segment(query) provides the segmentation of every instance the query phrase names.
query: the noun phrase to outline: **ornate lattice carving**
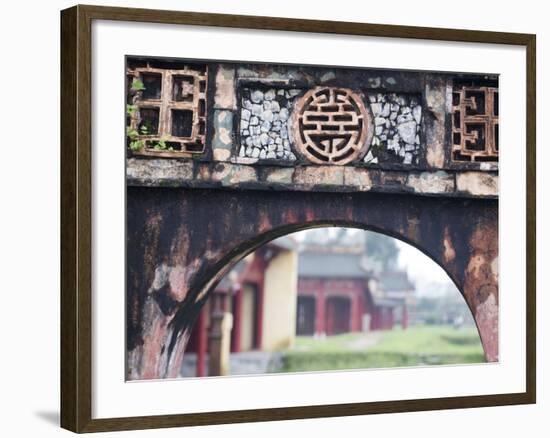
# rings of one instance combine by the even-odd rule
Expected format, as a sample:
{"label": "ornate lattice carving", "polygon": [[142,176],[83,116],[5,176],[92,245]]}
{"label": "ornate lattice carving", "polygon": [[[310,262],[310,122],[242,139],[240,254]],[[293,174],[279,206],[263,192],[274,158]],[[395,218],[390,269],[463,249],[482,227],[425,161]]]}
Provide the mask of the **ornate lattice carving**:
{"label": "ornate lattice carving", "polygon": [[361,98],[351,90],[343,88],[324,87],[312,89],[305,93],[297,103],[294,118],[294,132],[295,142],[299,151],[310,161],[320,164],[332,164],[343,165],[361,158],[367,151],[372,135],[371,122],[369,113],[366,109]]}
{"label": "ornate lattice carving", "polygon": [[497,162],[499,153],[498,144],[498,89],[491,87],[475,87],[463,86],[453,91],[452,124],[452,160],[459,162]]}
{"label": "ornate lattice carving", "polygon": [[206,89],[207,75],[206,66],[201,70],[189,67],[174,69],[148,67],[129,68],[127,72],[128,84],[128,102],[129,116],[127,133],[130,147],[135,154],[169,157],[187,156],[204,152],[205,146],[206,116]]}

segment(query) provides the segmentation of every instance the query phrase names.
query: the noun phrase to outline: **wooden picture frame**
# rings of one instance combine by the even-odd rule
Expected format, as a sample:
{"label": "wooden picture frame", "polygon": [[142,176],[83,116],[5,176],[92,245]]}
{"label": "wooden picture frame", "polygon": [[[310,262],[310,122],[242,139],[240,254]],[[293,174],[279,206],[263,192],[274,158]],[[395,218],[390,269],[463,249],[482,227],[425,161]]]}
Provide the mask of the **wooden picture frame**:
{"label": "wooden picture frame", "polygon": [[[265,421],[417,411],[536,403],[536,287],[535,281],[536,249],[536,154],[535,150],[536,128],[536,36],[529,34],[509,33],[296,19],[90,6],[79,5],[62,11],[61,16],[61,426],[75,432],[90,432]],[[103,20],[256,29],[270,31],[314,32],[314,33],[510,45],[525,47],[527,62],[525,66],[527,82],[526,105],[527,183],[526,238],[526,374],[525,392],[487,395],[292,407],[116,418],[92,418],[92,183],[92,97],[91,82],[92,60],[92,24],[93,20]]]}

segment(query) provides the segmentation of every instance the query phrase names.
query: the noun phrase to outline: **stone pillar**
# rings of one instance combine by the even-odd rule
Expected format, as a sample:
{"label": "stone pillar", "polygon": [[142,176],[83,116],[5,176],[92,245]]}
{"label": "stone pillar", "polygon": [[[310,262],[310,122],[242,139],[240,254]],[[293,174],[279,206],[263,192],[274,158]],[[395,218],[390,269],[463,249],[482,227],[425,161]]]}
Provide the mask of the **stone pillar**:
{"label": "stone pillar", "polygon": [[463,291],[478,327],[487,362],[495,362],[499,360],[498,341],[499,314],[498,301],[498,224],[479,225],[471,236],[469,241],[470,257],[466,268]]}
{"label": "stone pillar", "polygon": [[211,316],[209,339],[209,376],[221,376],[230,374],[230,352],[232,320],[233,320],[231,313],[218,311],[215,311]]}

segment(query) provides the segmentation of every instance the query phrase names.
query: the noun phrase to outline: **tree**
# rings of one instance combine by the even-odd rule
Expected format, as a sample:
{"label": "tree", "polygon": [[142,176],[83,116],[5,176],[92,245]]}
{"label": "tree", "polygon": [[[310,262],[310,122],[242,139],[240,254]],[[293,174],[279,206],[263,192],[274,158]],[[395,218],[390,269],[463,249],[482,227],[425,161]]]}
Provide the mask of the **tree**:
{"label": "tree", "polygon": [[399,252],[399,248],[398,248],[394,238],[379,233],[366,231],[366,246],[367,256],[375,261],[379,262],[384,270],[390,270],[396,268]]}

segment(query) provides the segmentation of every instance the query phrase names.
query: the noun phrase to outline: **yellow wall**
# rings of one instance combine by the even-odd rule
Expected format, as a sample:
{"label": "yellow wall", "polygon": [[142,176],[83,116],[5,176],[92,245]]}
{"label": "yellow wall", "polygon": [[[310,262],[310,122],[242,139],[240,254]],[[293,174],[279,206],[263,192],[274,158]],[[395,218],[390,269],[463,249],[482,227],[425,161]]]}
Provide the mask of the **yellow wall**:
{"label": "yellow wall", "polygon": [[281,251],[271,260],[265,273],[263,313],[263,325],[262,350],[274,350],[291,347],[294,343],[295,336],[297,293],[297,254],[293,251]]}

